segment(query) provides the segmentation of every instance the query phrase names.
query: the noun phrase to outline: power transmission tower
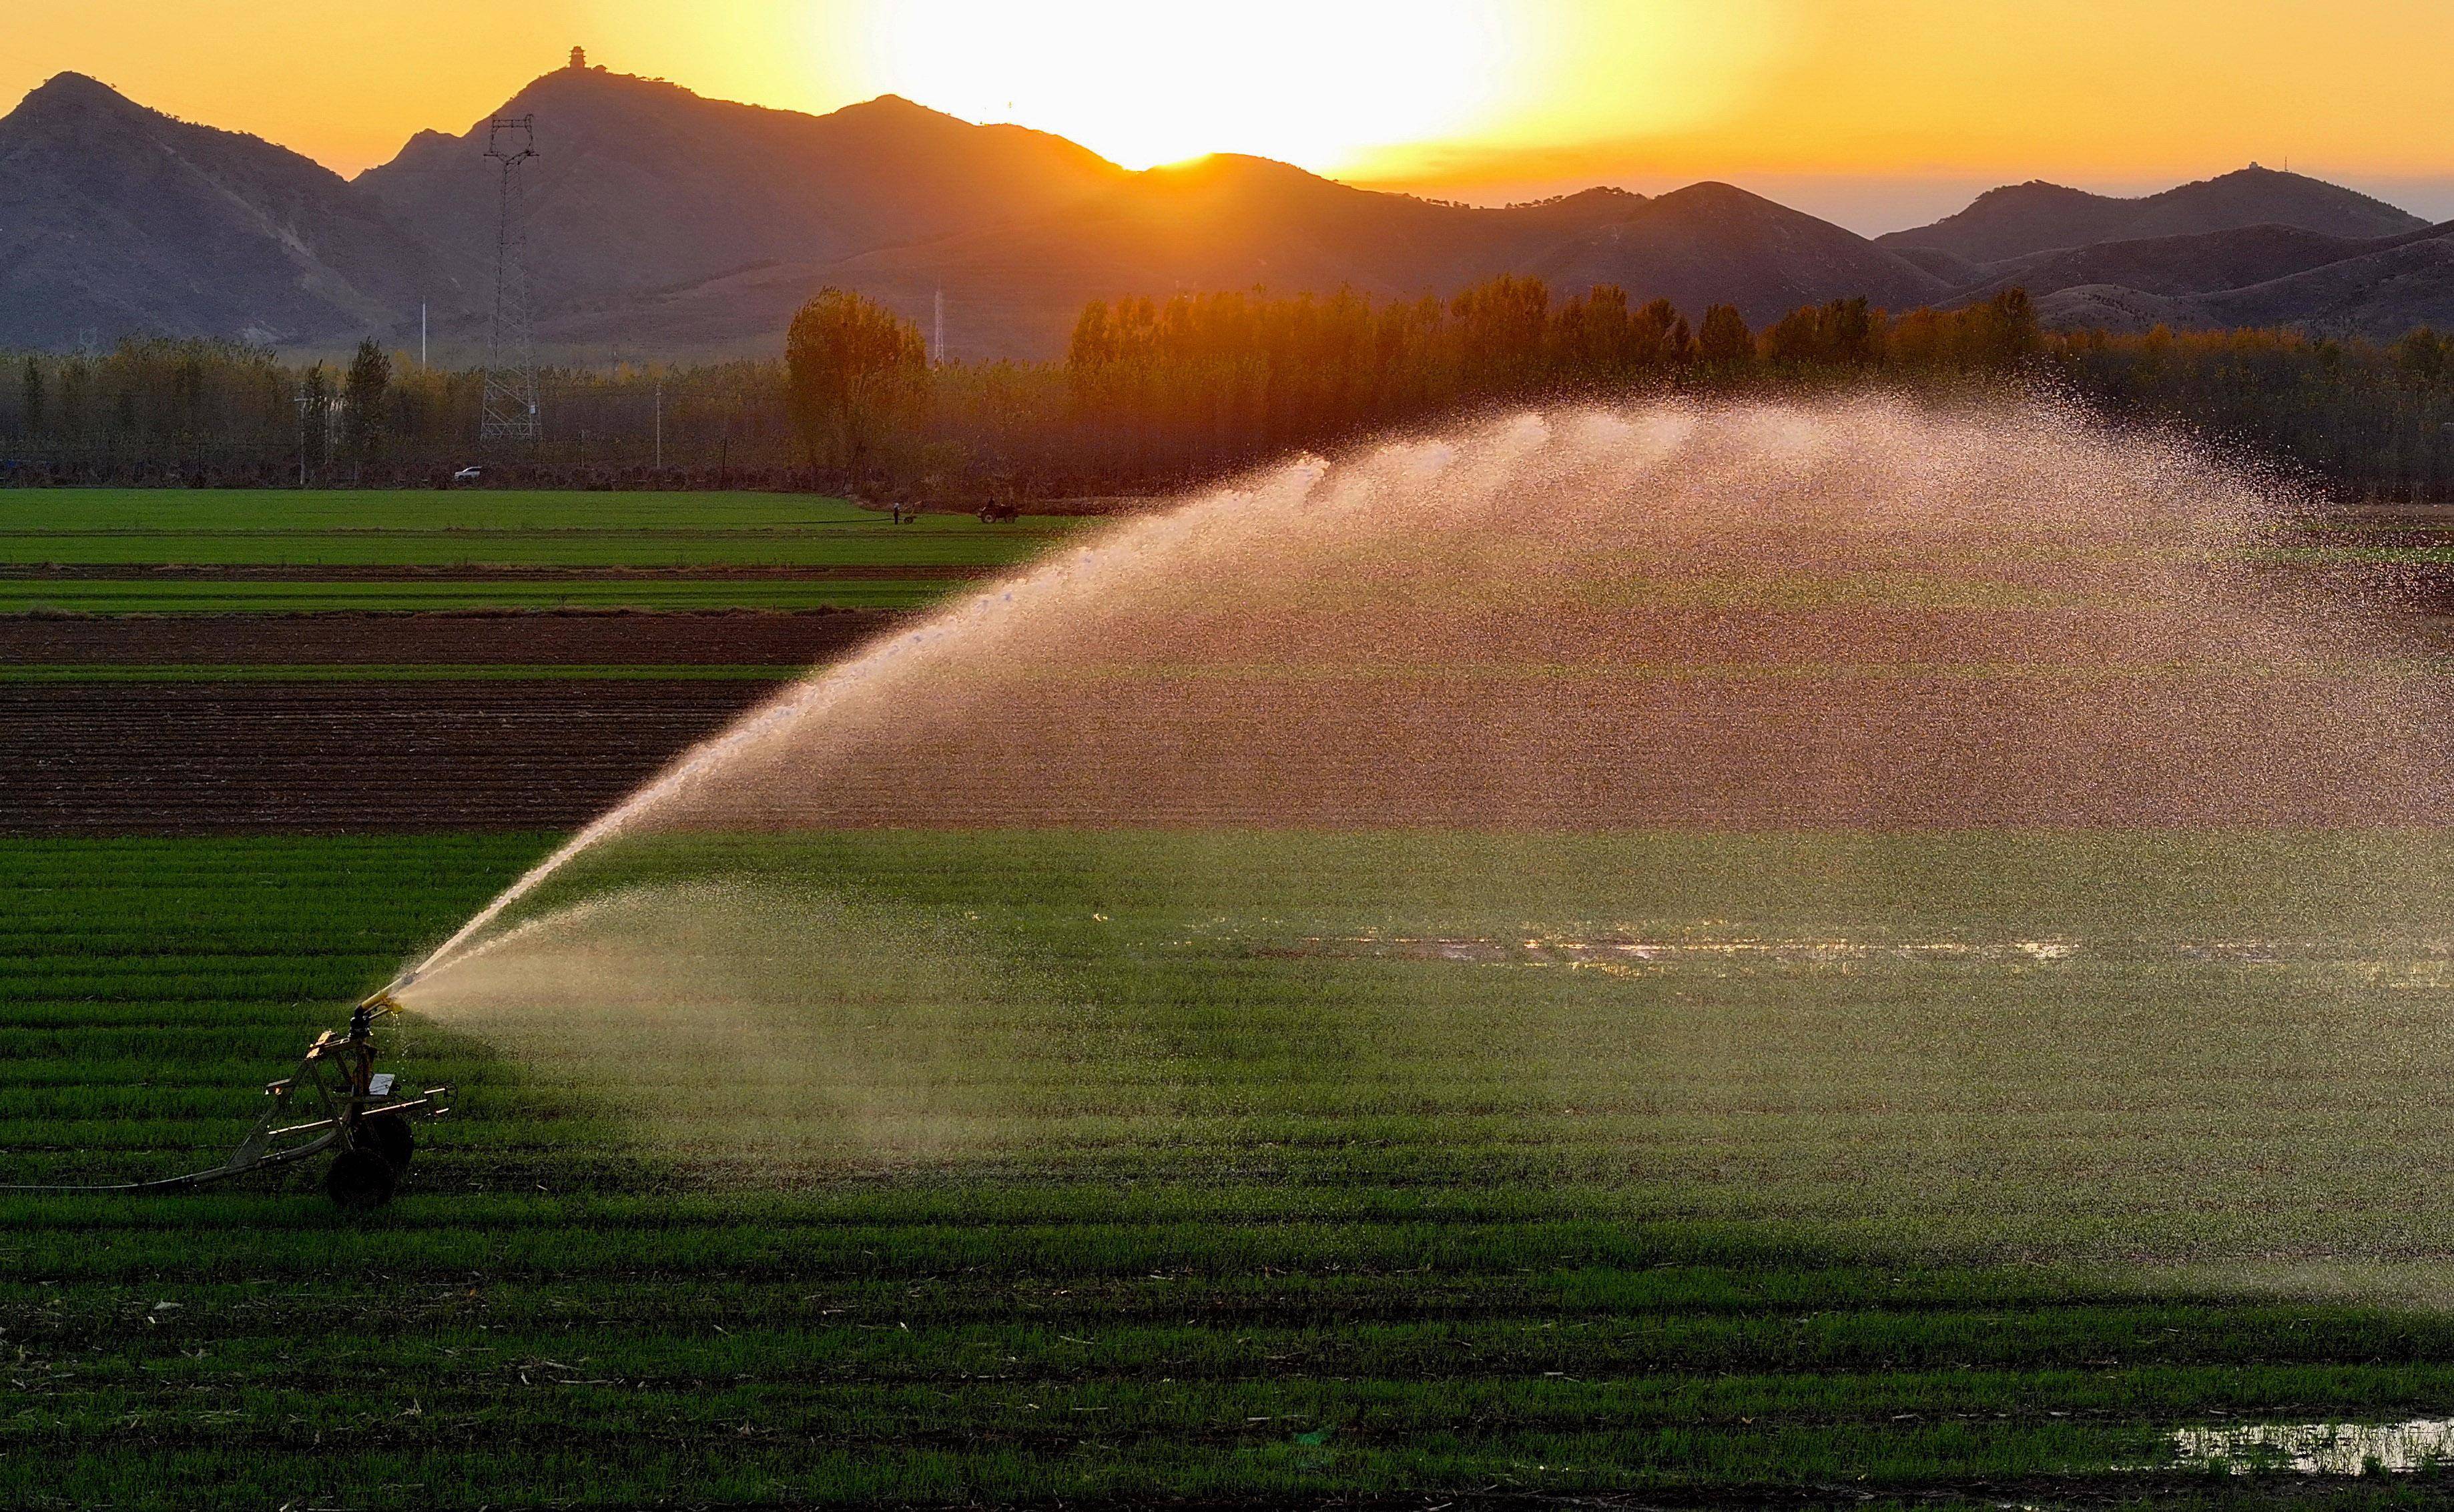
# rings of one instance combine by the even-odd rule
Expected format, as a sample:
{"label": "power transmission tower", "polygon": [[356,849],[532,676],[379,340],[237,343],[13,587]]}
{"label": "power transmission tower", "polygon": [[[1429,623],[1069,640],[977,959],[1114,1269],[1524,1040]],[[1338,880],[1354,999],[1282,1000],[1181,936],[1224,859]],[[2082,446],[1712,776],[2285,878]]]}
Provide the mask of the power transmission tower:
{"label": "power transmission tower", "polygon": [[521,167],[535,156],[533,115],[491,120],[487,158],[501,163],[495,304],[482,401],[481,440],[537,442],[542,435],[539,386],[528,278],[526,227],[520,205]]}

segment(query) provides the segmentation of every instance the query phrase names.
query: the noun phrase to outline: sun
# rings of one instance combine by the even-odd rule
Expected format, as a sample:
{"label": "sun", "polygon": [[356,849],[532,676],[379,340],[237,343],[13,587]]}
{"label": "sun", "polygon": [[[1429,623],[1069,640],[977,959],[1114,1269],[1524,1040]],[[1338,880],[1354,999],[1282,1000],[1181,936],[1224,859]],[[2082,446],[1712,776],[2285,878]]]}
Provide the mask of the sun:
{"label": "sun", "polygon": [[1524,48],[1511,0],[1246,0],[1232,6],[1165,0],[899,0],[863,9],[855,44],[880,87],[971,120],[1017,122],[1064,135],[1130,168],[1143,168],[1223,151],[1269,156],[1327,173],[1357,167],[1381,149],[1470,131],[1509,98]]}

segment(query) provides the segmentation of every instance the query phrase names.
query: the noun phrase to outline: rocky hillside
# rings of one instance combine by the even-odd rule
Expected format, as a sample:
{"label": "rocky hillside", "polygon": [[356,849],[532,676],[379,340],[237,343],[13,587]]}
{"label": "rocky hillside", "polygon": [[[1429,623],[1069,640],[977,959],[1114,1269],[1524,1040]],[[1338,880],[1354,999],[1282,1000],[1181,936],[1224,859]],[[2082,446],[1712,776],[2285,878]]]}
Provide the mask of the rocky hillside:
{"label": "rocky hillside", "polygon": [[256,138],[179,121],[137,105],[92,79],[65,73],[31,92],[0,124],[0,345],[56,348],[139,333],[220,336],[278,345],[310,345],[413,316],[419,299],[463,302],[473,291],[442,270],[421,238],[402,229],[367,193],[301,155]]}

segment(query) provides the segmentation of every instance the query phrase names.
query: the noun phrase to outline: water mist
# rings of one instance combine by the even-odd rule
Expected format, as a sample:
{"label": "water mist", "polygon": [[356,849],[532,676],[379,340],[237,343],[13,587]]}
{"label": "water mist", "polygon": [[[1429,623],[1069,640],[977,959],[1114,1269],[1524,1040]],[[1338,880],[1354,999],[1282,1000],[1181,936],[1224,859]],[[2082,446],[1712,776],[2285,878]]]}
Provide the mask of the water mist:
{"label": "water mist", "polygon": [[[2424,1074],[2439,1051],[2448,865],[2431,834],[2449,768],[2444,694],[2390,615],[2268,569],[2261,542],[2291,501],[2175,443],[2117,433],[2042,403],[1945,406],[1869,395],[1835,401],[1566,408],[1287,465],[1099,531],[807,678],[682,759],[515,884],[404,980],[402,1001],[526,1052],[563,1042],[575,1077],[654,1059],[668,1099],[732,1099],[752,1074],[825,1115],[827,1149],[932,1159],[999,1150],[1245,1150],[1237,1130],[1385,1106],[1393,1117],[1520,1120],[1551,1179],[1668,1182],[1723,1204],[1834,1219],[1925,1205],[2000,1235],[2069,1223],[2097,1201],[2150,1228],[2234,1182],[2192,1233],[2245,1232],[2253,1203],[2323,1228],[2343,1191],[2383,1192],[2374,1148],[2340,1142],[2341,1087]],[[2227,1178],[2247,1075],[2338,1088],[2300,1109],[2310,1139],[2257,1179]],[[2454,1144],[2454,1133],[2402,1118],[2401,1146]],[[733,1046],[784,1045],[750,1075]]]}

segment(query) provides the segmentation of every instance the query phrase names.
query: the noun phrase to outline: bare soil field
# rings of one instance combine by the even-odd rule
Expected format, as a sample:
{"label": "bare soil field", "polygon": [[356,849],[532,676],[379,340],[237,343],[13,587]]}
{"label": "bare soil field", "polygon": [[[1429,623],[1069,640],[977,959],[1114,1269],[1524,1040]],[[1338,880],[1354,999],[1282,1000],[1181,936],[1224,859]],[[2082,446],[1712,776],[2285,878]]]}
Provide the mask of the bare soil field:
{"label": "bare soil field", "polygon": [[0,835],[337,832],[364,829],[569,828],[594,816],[671,758],[772,692],[766,682],[708,680],[641,682],[592,679],[529,682],[163,683],[0,687]]}

